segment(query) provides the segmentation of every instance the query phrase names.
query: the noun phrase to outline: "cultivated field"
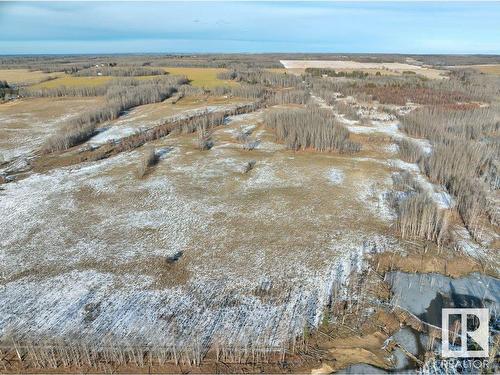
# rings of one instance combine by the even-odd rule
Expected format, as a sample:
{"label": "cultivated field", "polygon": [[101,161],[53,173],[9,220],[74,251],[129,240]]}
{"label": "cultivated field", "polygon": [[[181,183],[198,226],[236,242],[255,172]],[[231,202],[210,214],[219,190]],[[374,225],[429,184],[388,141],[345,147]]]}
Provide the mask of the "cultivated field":
{"label": "cultivated field", "polygon": [[[86,64],[83,58],[65,60],[63,77],[28,87],[10,87],[0,106],[0,337],[0,364],[5,372],[75,371],[86,372],[301,372],[359,371],[360,364],[370,371],[417,369],[440,350],[433,309],[457,300],[453,287],[468,301],[497,310],[500,239],[498,186],[499,132],[498,77],[469,70],[443,70],[394,62],[367,63],[346,61],[283,60],[286,70],[276,68],[281,56],[175,59],[156,60],[147,56],[108,57]],[[388,74],[328,76],[305,72],[306,67],[351,71],[386,69]],[[417,304],[402,293],[406,289],[421,296]],[[409,337],[425,344],[411,346]],[[49,61],[44,70],[57,69]]]}
{"label": "cultivated field", "polygon": [[436,79],[443,78],[443,71],[427,67],[408,64],[391,62],[383,63],[375,63],[339,60],[338,61],[332,60],[282,60],[280,61],[287,70],[300,73],[309,68],[327,68],[342,72],[362,71],[374,75],[377,73],[385,75],[400,75],[404,72],[412,72],[431,79]]}
{"label": "cultivated field", "polygon": [[92,87],[105,85],[107,83],[113,78],[108,76],[88,77],[76,77],[66,74],[56,79],[46,81],[33,85],[32,88],[37,89],[48,88],[46,89],[61,87],[61,86],[70,87]]}
{"label": "cultivated field", "polygon": [[27,69],[2,69],[0,72],[0,81],[6,81],[13,84],[18,85],[27,85],[34,84],[54,78],[61,76],[62,74],[61,72],[51,73],[53,74],[46,73],[39,71],[31,71]]}
{"label": "cultivated field", "polygon": [[500,75],[500,64],[486,64],[482,65],[474,65],[464,66],[464,68],[472,68],[477,70],[480,72],[488,74]]}

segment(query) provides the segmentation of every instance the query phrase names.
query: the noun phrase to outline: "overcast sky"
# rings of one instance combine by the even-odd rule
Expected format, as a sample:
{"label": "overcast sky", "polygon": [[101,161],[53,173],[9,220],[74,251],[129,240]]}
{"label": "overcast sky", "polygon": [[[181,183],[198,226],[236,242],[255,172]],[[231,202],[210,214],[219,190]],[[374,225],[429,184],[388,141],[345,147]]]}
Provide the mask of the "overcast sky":
{"label": "overcast sky", "polygon": [[416,2],[357,2],[353,3],[337,2],[146,2],[141,3],[129,2],[16,2],[12,3],[0,3],[0,54],[37,53],[66,53],[189,52],[374,52],[417,53],[487,53],[500,54],[500,2],[442,3]]}

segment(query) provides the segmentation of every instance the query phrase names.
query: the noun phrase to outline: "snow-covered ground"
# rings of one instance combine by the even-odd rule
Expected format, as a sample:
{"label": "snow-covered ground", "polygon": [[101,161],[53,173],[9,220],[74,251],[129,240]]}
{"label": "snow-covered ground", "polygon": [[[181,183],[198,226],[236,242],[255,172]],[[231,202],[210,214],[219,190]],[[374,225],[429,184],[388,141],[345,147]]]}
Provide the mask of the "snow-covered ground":
{"label": "snow-covered ground", "polygon": [[[428,140],[411,138],[399,129],[399,121],[395,120],[390,116],[375,109],[365,110],[360,110],[359,113],[369,115],[370,120],[367,125],[360,125],[359,121],[346,119],[344,115],[338,113],[333,106],[328,105],[322,98],[313,95],[312,98],[317,104],[323,108],[331,109],[335,113],[336,117],[351,133],[367,135],[372,134],[378,134],[387,135],[396,141],[403,139],[411,140],[420,146],[423,152],[427,154],[432,153],[432,146]],[[396,169],[405,170],[412,173],[424,191],[428,192],[430,196],[439,208],[446,209],[452,208],[455,203],[453,199],[446,190],[442,187],[432,183],[420,172],[420,168],[417,164],[405,162],[399,159],[388,159],[387,164]],[[397,144],[391,144],[384,149],[390,153],[397,151]],[[392,215],[386,210],[388,217]]]}
{"label": "snow-covered ground", "polygon": [[347,70],[375,71],[378,70],[383,72],[386,71],[402,74],[401,73],[405,71],[411,71],[425,76],[429,78],[436,79],[443,78],[442,71],[418,65],[414,65],[405,63],[401,63],[387,62],[383,63],[371,62],[362,62],[339,60],[280,60],[280,63],[287,69],[325,68],[328,68],[342,71]]}
{"label": "snow-covered ground", "polygon": [[17,100],[0,105],[0,160],[9,161],[21,157],[27,158],[35,151],[41,147],[43,143],[71,118],[76,116],[80,113],[95,106],[100,100],[96,98],[35,98],[33,99],[27,99]]}
{"label": "snow-covered ground", "polygon": [[[239,346],[250,342],[278,347],[303,332],[305,324],[319,324],[324,305],[329,301],[334,285],[345,283],[351,271],[362,266],[365,253],[386,250],[401,251],[398,239],[379,233],[391,223],[377,200],[389,187],[391,168],[368,158],[360,159],[328,154],[294,153],[290,151],[270,152],[266,149],[243,150],[228,130],[237,131],[252,126],[253,135],[265,144],[275,145],[272,134],[259,127],[258,117],[235,117],[212,135],[216,146],[208,152],[195,149],[195,135],[168,137],[135,151],[104,160],[56,170],[44,175],[34,174],[25,179],[5,185],[0,194],[0,290],[0,337],[45,338],[76,337],[81,340],[102,343],[112,336],[124,342],[170,346],[175,342],[179,351],[196,343],[204,347],[216,342]],[[142,154],[149,147],[166,151],[157,165],[142,179],[137,178],[135,171]],[[242,167],[251,160],[256,161],[253,169],[243,174]]]}

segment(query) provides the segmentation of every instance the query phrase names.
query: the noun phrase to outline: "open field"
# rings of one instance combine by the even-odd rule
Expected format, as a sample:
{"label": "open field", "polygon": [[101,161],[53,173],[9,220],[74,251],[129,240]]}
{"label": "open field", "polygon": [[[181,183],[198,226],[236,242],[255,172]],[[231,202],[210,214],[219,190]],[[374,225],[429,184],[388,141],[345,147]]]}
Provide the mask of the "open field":
{"label": "open field", "polygon": [[366,72],[373,75],[378,72],[387,75],[394,75],[401,74],[406,71],[413,72],[431,79],[443,78],[443,71],[426,67],[401,63],[375,63],[337,60],[281,60],[281,62],[286,69],[295,72],[301,72],[308,68],[326,68],[333,69],[337,71],[341,71],[350,72],[355,70]]}
{"label": "open field", "polygon": [[208,113],[230,108],[234,105],[248,103],[248,101],[236,98],[212,97],[201,95],[200,96],[184,97],[175,104],[165,103],[156,103],[141,106],[132,110],[123,116],[116,120],[102,124],[100,133],[89,141],[91,145],[98,145],[107,142],[112,139],[116,140],[128,135],[140,133],[144,129],[152,128],[166,119],[179,118],[191,116],[197,113]]}
{"label": "open field", "polygon": [[[102,331],[144,342],[171,345],[176,343],[165,341],[165,333],[182,346],[198,338],[204,347],[222,339],[229,345],[239,345],[250,339],[262,345],[277,345],[301,333],[304,320],[318,323],[324,302],[330,297],[332,281],[346,277],[369,246],[399,247],[397,239],[382,234],[391,217],[383,205],[360,217],[357,213],[370,200],[379,200],[390,179],[390,167],[372,160],[280,152],[281,146],[272,141],[272,135],[258,127],[258,115],[230,118],[228,124],[214,133],[215,147],[207,153],[196,149],[194,136],[181,136],[155,142],[141,150],[105,161],[25,179],[19,186],[8,184],[2,200],[2,208],[13,213],[2,218],[2,244],[8,251],[3,254],[3,273],[9,287],[2,292],[4,301],[15,302],[21,290],[33,296],[24,298],[31,308],[23,313],[14,303],[6,303],[1,314],[11,329],[21,334],[24,316],[41,317],[50,312],[43,300],[53,300],[58,317],[41,325],[34,323],[32,334],[53,335],[57,332],[78,333],[102,343]],[[46,210],[39,209],[36,217],[27,218],[25,210],[12,211],[7,208],[21,204],[20,197],[33,196],[29,191],[42,187]],[[135,169],[142,152],[151,147],[163,151],[159,163],[144,179],[137,180]],[[253,152],[244,151],[234,138],[240,129],[254,127],[260,143]],[[83,315],[76,320],[70,311],[84,309],[86,305],[107,306],[91,322]],[[28,237],[14,229],[21,221],[32,235]],[[78,215],[71,209],[65,214],[54,212],[64,206],[78,208]],[[256,162],[253,171],[242,173],[249,159]],[[169,267],[163,263],[177,255],[181,258]],[[41,216],[60,223],[39,223]],[[267,295],[258,294],[267,284],[271,289]],[[176,316],[173,320],[161,317],[174,311]],[[11,267],[24,257],[23,267]],[[208,303],[203,313],[197,306]],[[279,324],[284,313],[289,319]],[[117,330],[107,324],[123,326]],[[149,315],[149,324],[141,319]],[[177,336],[170,336],[177,326]],[[23,201],[27,209],[32,202]],[[230,306],[222,307],[229,298]],[[357,229],[349,228],[354,221]],[[131,211],[131,206],[143,209]]]}
{"label": "open field", "polygon": [[[43,82],[30,86],[31,89],[40,89],[44,88],[48,89],[55,88],[63,86],[71,88],[84,87],[91,87],[102,86],[108,83],[113,79],[117,77],[107,76],[83,77],[77,77],[66,74],[58,78]],[[143,80],[147,80],[156,78],[162,76],[140,76],[138,77],[134,77],[134,79]]]}
{"label": "open field", "polygon": [[[244,65],[249,57],[228,68],[198,67],[205,60],[184,58],[195,66],[165,68],[163,59],[157,63],[171,74],[115,80],[100,91],[60,91],[57,97],[15,97],[0,103],[0,266],[0,367],[7,372],[73,371],[80,372],[195,372],[316,372],[379,370],[398,372],[421,368],[427,359],[440,354],[434,307],[458,302],[454,287],[468,300],[497,312],[500,232],[498,213],[498,85],[494,78],[470,71],[447,71],[394,61],[380,62],[326,61],[333,70],[386,69],[386,75],[344,78],[315,76],[304,71],[307,64],[325,64],[315,60],[285,61],[286,68],[267,67],[262,70]],[[111,77],[78,77],[66,75],[36,86],[67,82],[67,86],[104,85]],[[124,72],[155,62],[155,58],[132,56],[123,61],[136,64]],[[404,289],[422,297],[418,304],[404,294]],[[412,69],[428,78],[423,79],[401,72]],[[226,81],[216,75],[231,70]],[[60,141],[53,147],[44,147],[53,139]],[[268,56],[258,61],[272,66]],[[412,338],[426,344],[411,346]],[[187,75],[189,82],[175,75]]]}
{"label": "open field", "polygon": [[59,72],[49,74],[39,71],[30,71],[27,69],[2,69],[0,72],[0,81],[6,81],[9,83],[17,85],[29,85],[34,84],[56,77],[63,75],[63,73]]}
{"label": "open field", "polygon": [[97,106],[102,102],[101,98],[36,98],[32,99],[17,100],[0,105],[0,153],[4,160],[10,160],[22,156],[29,156],[31,152],[37,150],[51,135],[55,134],[60,126],[69,119],[90,108]]}
{"label": "open field", "polygon": [[479,71],[480,72],[488,74],[500,75],[500,64],[486,64],[482,65],[475,65],[463,66],[466,68],[471,68]]}
{"label": "open field", "polygon": [[109,82],[113,77],[106,76],[90,77],[76,77],[69,75],[65,74],[65,75],[56,79],[39,83],[31,86],[31,89],[54,88],[62,86],[71,87],[89,87],[100,86],[105,84]]}
{"label": "open field", "polygon": [[[170,68],[163,68],[172,75],[185,75],[192,81],[192,85],[203,88],[211,88],[219,86],[236,85],[233,81],[221,80],[217,78],[217,74],[226,70],[223,69],[211,68],[195,68],[174,67]],[[36,84],[30,87],[34,89],[49,88],[54,88],[62,86],[71,87],[90,87],[103,85],[107,83],[115,77],[107,76],[83,77],[76,77],[67,74],[56,79]],[[143,76],[134,78],[139,79],[143,79],[145,80],[153,78],[157,76]]]}

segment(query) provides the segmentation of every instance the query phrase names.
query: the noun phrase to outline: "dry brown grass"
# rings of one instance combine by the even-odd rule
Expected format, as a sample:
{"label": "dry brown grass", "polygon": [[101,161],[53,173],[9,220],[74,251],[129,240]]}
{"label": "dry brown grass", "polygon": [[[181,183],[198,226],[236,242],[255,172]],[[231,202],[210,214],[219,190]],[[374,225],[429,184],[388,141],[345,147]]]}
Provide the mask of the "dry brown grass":
{"label": "dry brown grass", "polygon": [[472,68],[482,73],[488,74],[499,75],[500,75],[500,64],[488,64],[484,65],[476,65],[466,66]]}
{"label": "dry brown grass", "polygon": [[11,84],[20,85],[30,85],[38,83],[44,81],[49,82],[48,79],[62,76],[64,73],[46,73],[39,71],[31,71],[27,69],[4,69],[0,71],[0,81],[4,80]]}
{"label": "dry brown grass", "polygon": [[106,88],[106,105],[102,107],[87,112],[68,122],[62,130],[47,141],[44,148],[44,152],[51,152],[65,150],[78,144],[88,139],[95,133],[97,125],[105,121],[113,120],[117,118],[125,111],[136,106],[145,104],[161,102],[172,95],[176,90],[176,85],[184,83],[185,79],[181,77],[168,77],[147,81],[138,81],[133,79],[115,80]]}
{"label": "dry brown grass", "polygon": [[101,76],[93,77],[76,77],[71,75],[63,74],[56,79],[39,83],[34,85],[29,88],[34,90],[43,89],[52,89],[64,86],[70,88],[91,87],[102,86],[110,82],[114,77]]}

